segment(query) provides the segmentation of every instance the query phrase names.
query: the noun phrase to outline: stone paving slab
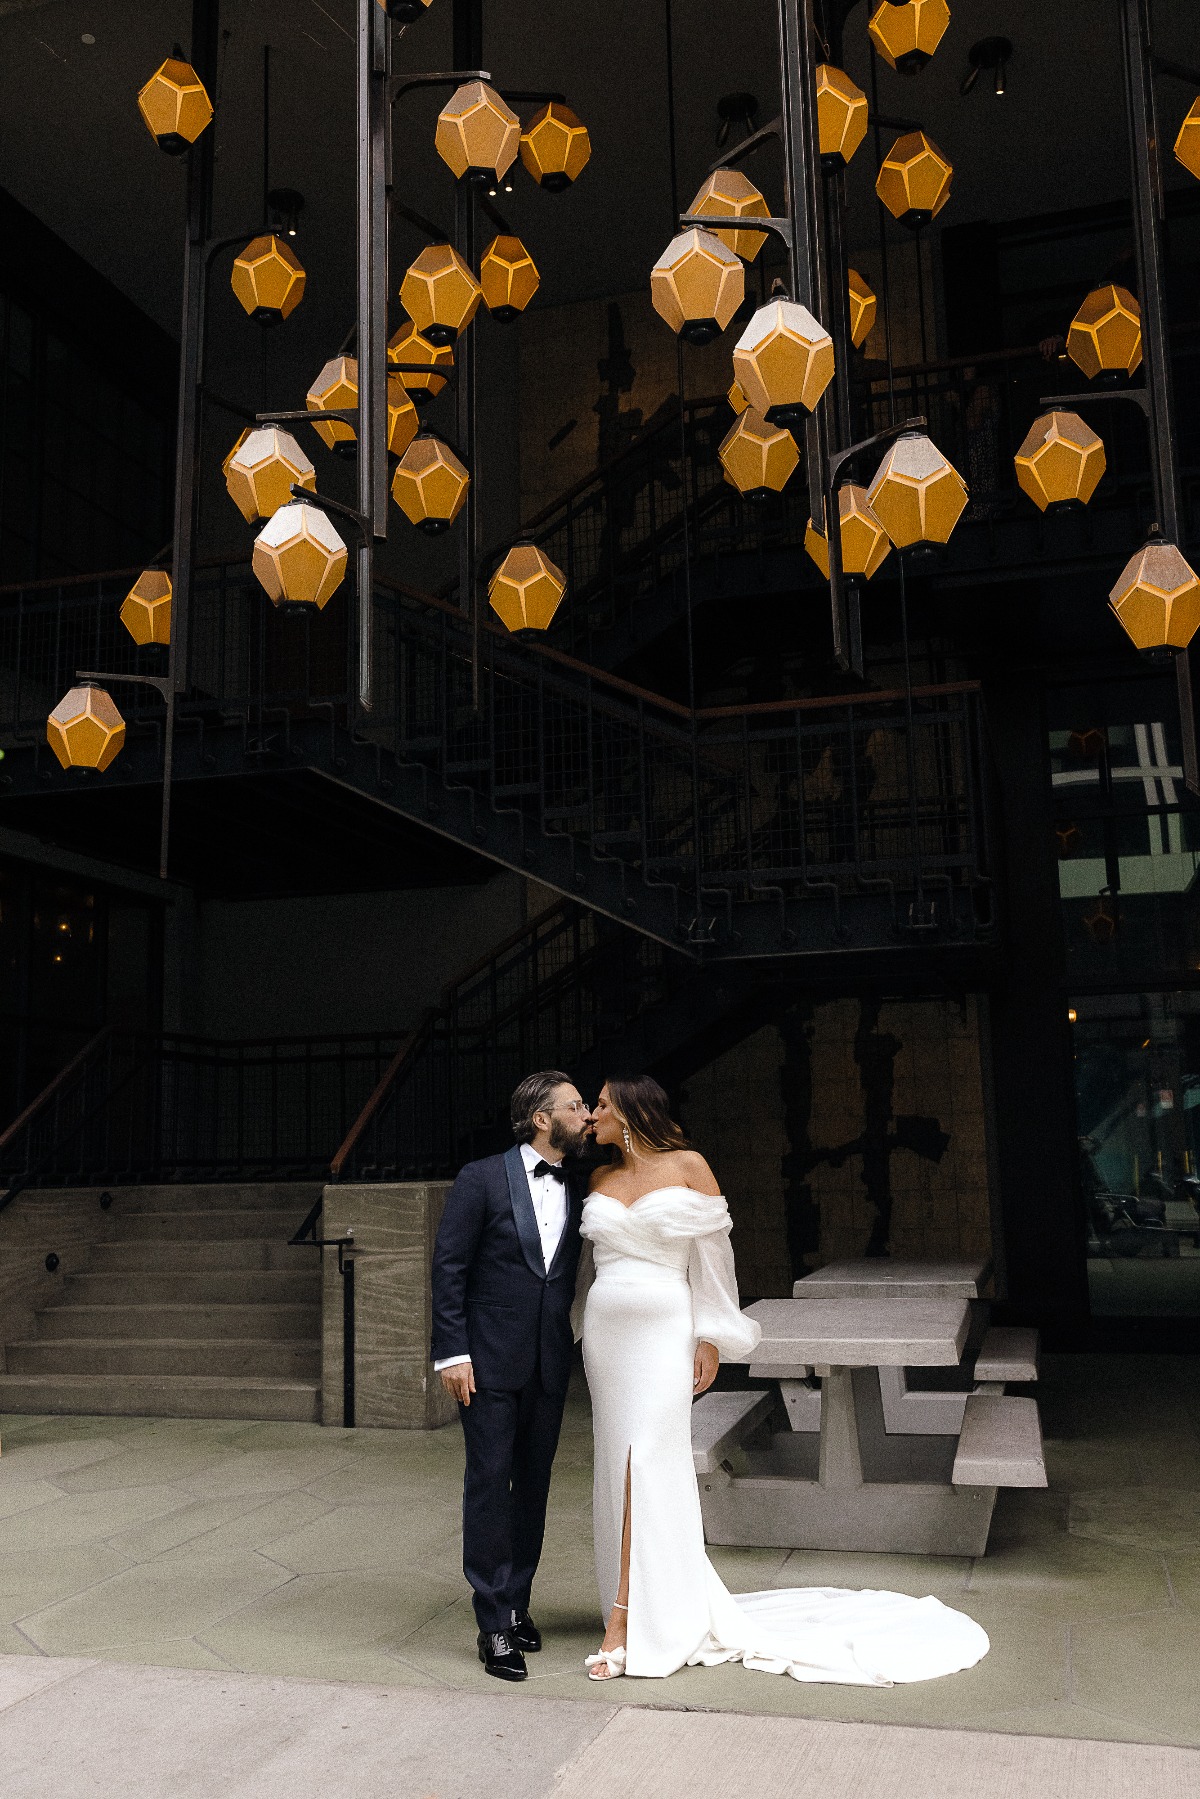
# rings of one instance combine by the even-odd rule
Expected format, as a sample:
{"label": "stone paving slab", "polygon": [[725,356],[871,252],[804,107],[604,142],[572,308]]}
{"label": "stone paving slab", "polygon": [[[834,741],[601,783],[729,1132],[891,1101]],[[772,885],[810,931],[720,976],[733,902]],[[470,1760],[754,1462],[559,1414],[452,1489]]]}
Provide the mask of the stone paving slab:
{"label": "stone paving slab", "polygon": [[516,1707],[504,1692],[476,1697],[423,1690],[47,1659],[30,1664],[44,1678],[40,1690],[21,1659],[15,1680],[0,1662],[0,1783],[6,1799],[262,1799],[327,1799],[338,1793],[357,1799],[480,1799],[487,1793],[510,1799],[542,1799],[555,1791],[556,1777],[602,1731],[615,1709],[554,1700]]}
{"label": "stone paving slab", "polygon": [[696,1799],[696,1794],[753,1795],[755,1799],[963,1799],[1193,1799],[1200,1787],[1200,1751],[1128,1744],[784,1719],[623,1709],[569,1768],[554,1790],[555,1799],[594,1799],[603,1794],[637,1794],[643,1799]]}
{"label": "stone paving slab", "polygon": [[616,1793],[646,1799],[694,1799],[697,1794],[764,1799],[1029,1799],[1193,1799],[1200,1786],[1200,1750],[1133,1744],[616,1705],[613,1693],[594,1706],[500,1690],[485,1694],[123,1665],[65,1658],[0,1660],[0,1761],[5,1799],[262,1799],[327,1799],[336,1792],[369,1799],[598,1799]]}

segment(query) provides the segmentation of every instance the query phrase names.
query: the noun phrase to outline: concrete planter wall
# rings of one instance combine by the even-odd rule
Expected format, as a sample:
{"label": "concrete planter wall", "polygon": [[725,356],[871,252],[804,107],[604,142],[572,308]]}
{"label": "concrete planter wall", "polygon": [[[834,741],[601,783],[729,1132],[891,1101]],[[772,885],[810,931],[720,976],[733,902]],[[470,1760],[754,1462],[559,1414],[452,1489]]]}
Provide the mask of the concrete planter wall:
{"label": "concrete planter wall", "polygon": [[[449,1182],[397,1183],[332,1185],[325,1188],[321,1235],[328,1239],[354,1232],[356,1320],[356,1426],[431,1430],[452,1421],[456,1413],[429,1361],[430,1317],[429,1261]],[[325,1249],[323,1285],[322,1421],[327,1425],[343,1424],[343,1282],[339,1274],[336,1250]]]}

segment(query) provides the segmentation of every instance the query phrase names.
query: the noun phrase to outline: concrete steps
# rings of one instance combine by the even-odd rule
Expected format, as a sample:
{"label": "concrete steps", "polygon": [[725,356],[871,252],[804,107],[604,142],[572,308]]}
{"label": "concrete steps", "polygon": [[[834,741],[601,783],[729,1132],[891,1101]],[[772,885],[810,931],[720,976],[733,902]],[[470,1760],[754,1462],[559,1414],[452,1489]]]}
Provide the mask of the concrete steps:
{"label": "concrete steps", "polygon": [[91,1250],[90,1273],[122,1273],[142,1271],[234,1270],[245,1272],[260,1268],[292,1272],[318,1268],[316,1252],[289,1248],[286,1238],[274,1239],[236,1238],[225,1240],[135,1239],[125,1238],[93,1245]]}
{"label": "concrete steps", "polygon": [[289,1339],[184,1337],[168,1338],[67,1337],[9,1344],[6,1349],[7,1371],[12,1374],[73,1374],[81,1371],[98,1374],[181,1374],[239,1376],[251,1362],[257,1375],[316,1381],[320,1372],[320,1343],[311,1338]]}
{"label": "concrete steps", "polygon": [[149,1299],[164,1305],[189,1304],[242,1305],[262,1302],[270,1304],[320,1304],[320,1272],[314,1252],[296,1252],[297,1267],[293,1270],[221,1270],[107,1272],[65,1276],[64,1305],[117,1305],[145,1303]]}
{"label": "concrete steps", "polygon": [[71,1415],[200,1418],[265,1421],[320,1422],[320,1388],[317,1382],[253,1376],[142,1375],[80,1374],[59,1375],[0,1374],[0,1412]]}
{"label": "concrete steps", "polygon": [[37,1315],[37,1340],[103,1337],[148,1340],[159,1338],[235,1338],[260,1341],[320,1336],[320,1306],[305,1304],[194,1304],[164,1305],[152,1303],[144,1305],[60,1305],[47,1308]]}
{"label": "concrete steps", "polygon": [[[84,1270],[63,1277],[57,1300],[36,1313],[33,1334],[6,1345],[0,1376],[0,1411],[315,1421],[320,1416],[321,1274],[316,1252],[287,1245],[321,1190],[315,1184],[228,1184],[109,1189],[105,1240],[92,1246]],[[81,1206],[98,1206],[99,1190],[78,1195]]]}

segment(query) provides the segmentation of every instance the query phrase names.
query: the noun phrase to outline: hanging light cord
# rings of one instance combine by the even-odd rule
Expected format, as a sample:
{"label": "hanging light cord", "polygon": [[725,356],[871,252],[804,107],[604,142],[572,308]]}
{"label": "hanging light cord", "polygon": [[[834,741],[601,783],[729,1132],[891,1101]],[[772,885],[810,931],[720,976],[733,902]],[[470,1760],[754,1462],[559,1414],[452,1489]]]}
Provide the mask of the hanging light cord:
{"label": "hanging light cord", "polygon": [[[676,338],[676,362],[681,464],[683,567],[688,695],[690,717],[695,887],[696,925],[700,928],[703,913],[701,847],[701,824],[693,603],[691,569],[690,493],[685,395],[685,373],[682,338]],[[671,235],[675,234],[679,216],[679,200],[675,108],[672,3],[665,0],[665,58],[670,186],[671,194]]]}

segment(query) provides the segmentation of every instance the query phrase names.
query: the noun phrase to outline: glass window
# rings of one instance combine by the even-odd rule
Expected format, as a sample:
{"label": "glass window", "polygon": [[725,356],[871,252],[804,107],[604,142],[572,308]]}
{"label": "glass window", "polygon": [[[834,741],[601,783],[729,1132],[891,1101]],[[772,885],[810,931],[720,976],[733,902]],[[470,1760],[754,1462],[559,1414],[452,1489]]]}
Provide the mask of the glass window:
{"label": "glass window", "polygon": [[1087,1216],[1088,1279],[1093,1314],[1105,1316],[1200,1315],[1200,1173],[1196,1124],[1200,1115],[1200,993],[1150,992],[1137,994],[1082,996],[1071,1001],[1081,1176]]}
{"label": "glass window", "polygon": [[1106,687],[1068,690],[1053,697],[1049,741],[1060,898],[1070,980],[1097,984],[1131,977],[1149,986],[1161,974],[1200,970],[1200,813],[1184,784],[1175,680],[1149,678]]}

